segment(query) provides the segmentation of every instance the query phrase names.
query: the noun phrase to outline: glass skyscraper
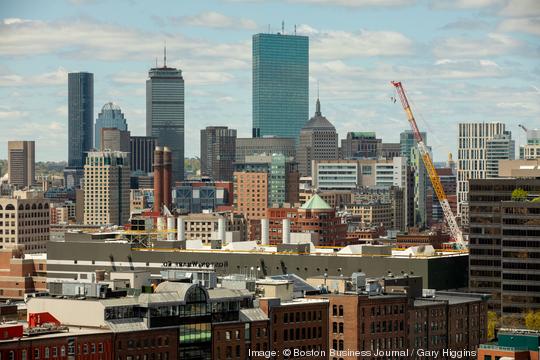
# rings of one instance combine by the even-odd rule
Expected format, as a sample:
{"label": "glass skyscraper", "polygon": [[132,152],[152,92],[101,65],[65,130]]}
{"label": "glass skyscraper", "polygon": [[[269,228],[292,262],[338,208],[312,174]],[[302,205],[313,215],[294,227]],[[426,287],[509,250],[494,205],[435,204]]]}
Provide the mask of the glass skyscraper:
{"label": "glass skyscraper", "polygon": [[309,118],[309,38],[305,36],[260,33],[253,36],[252,46],[253,76],[252,85],[253,137],[261,137],[271,135],[298,139],[300,131]]}
{"label": "glass skyscraper", "polygon": [[72,168],[77,168],[81,169],[84,167],[87,154],[93,147],[93,125],[94,119],[93,112],[94,100],[93,73],[81,72],[77,73],[68,73],[68,166]]}
{"label": "glass skyscraper", "polygon": [[170,148],[172,153],[172,182],[183,180],[184,176],[184,82],[181,70],[164,65],[163,67],[150,69],[149,74],[149,78],[146,83],[146,135],[155,137],[159,146],[166,146]]}
{"label": "glass skyscraper", "polygon": [[120,108],[117,104],[111,102],[107,102],[103,107],[96,120],[95,127],[95,148],[99,150],[101,147],[101,129],[106,128],[113,128],[125,131],[128,129],[126,120]]}

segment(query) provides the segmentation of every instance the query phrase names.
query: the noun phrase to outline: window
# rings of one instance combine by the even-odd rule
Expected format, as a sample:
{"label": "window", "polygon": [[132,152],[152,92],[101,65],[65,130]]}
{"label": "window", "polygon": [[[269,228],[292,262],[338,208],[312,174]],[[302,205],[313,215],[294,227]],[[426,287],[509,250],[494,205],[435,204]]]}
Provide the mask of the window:
{"label": "window", "polygon": [[333,328],[332,326],[333,332],[333,333],[337,333],[338,331],[338,326],[337,322],[333,322]]}
{"label": "window", "polygon": [[34,351],[34,359],[39,359],[40,357],[40,350],[37,348],[35,348]]}
{"label": "window", "polygon": [[58,357],[58,349],[57,347],[53,347],[52,356],[54,357]]}
{"label": "window", "polygon": [[337,316],[337,305],[333,305],[333,309],[332,314],[333,316]]}
{"label": "window", "polygon": [[343,309],[343,305],[339,305],[339,316],[343,316],[344,312]]}
{"label": "window", "polygon": [[225,336],[226,340],[231,340],[231,333],[230,331],[226,331]]}
{"label": "window", "polygon": [[99,353],[103,353],[104,349],[103,343],[99,343],[98,346],[98,351]]}

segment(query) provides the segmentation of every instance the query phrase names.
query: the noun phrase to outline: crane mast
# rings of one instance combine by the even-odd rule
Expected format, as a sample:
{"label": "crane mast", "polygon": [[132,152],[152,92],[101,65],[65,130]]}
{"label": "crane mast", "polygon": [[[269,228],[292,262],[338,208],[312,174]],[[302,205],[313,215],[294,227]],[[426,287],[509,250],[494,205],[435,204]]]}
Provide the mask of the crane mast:
{"label": "crane mast", "polygon": [[440,204],[451,235],[459,248],[465,248],[465,242],[462,233],[458,225],[450,206],[446,195],[429,153],[418,128],[413,114],[401,82],[392,81],[391,83],[396,89],[401,101],[403,107],[406,113],[415,138],[417,142],[419,151],[435,192]]}

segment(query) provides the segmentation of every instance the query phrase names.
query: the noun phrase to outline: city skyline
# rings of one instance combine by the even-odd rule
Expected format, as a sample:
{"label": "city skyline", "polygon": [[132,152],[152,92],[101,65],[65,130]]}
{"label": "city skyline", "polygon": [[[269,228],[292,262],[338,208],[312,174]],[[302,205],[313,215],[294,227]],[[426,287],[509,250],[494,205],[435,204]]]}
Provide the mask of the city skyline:
{"label": "city skyline", "polygon": [[[309,114],[313,113],[318,81],[326,116],[331,119],[342,140],[348,131],[374,131],[386,142],[397,142],[400,132],[409,128],[401,108],[390,101],[393,91],[388,81],[402,79],[418,114],[420,130],[428,132],[435,159],[443,161],[450,150],[456,158],[458,122],[505,122],[518,146],[526,141],[518,123],[535,128],[540,114],[540,91],[535,84],[540,76],[537,43],[540,31],[534,19],[540,14],[540,6],[534,1],[491,0],[426,3],[404,0],[374,2],[334,0],[316,1],[272,1],[210,1],[186,4],[171,13],[163,11],[168,5],[157,8],[138,2],[106,4],[102,1],[56,1],[44,6],[29,6],[30,2],[7,2],[1,5],[3,18],[0,22],[0,124],[3,129],[0,142],[7,143],[8,139],[35,140],[39,150],[35,160],[67,160],[67,72],[89,71],[95,75],[94,116],[105,102],[114,101],[124,110],[133,135],[145,134],[145,83],[149,68],[162,63],[163,44],[167,42],[168,64],[181,69],[186,83],[186,156],[199,156],[199,131],[206,126],[221,125],[238,130],[238,137],[249,137],[251,132],[251,36],[258,33],[281,31],[281,21],[285,20],[285,33],[296,32],[310,37],[310,79]],[[6,147],[0,147],[0,158],[7,158]]]}

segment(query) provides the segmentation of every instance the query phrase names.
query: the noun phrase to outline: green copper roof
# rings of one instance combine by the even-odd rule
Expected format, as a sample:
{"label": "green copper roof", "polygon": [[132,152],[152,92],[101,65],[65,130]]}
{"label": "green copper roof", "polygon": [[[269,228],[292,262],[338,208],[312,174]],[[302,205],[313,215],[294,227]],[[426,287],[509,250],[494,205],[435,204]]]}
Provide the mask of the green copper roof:
{"label": "green copper roof", "polygon": [[332,209],[318,194],[314,194],[305,204],[302,205],[301,209],[311,210],[315,209],[319,210],[323,210]]}

